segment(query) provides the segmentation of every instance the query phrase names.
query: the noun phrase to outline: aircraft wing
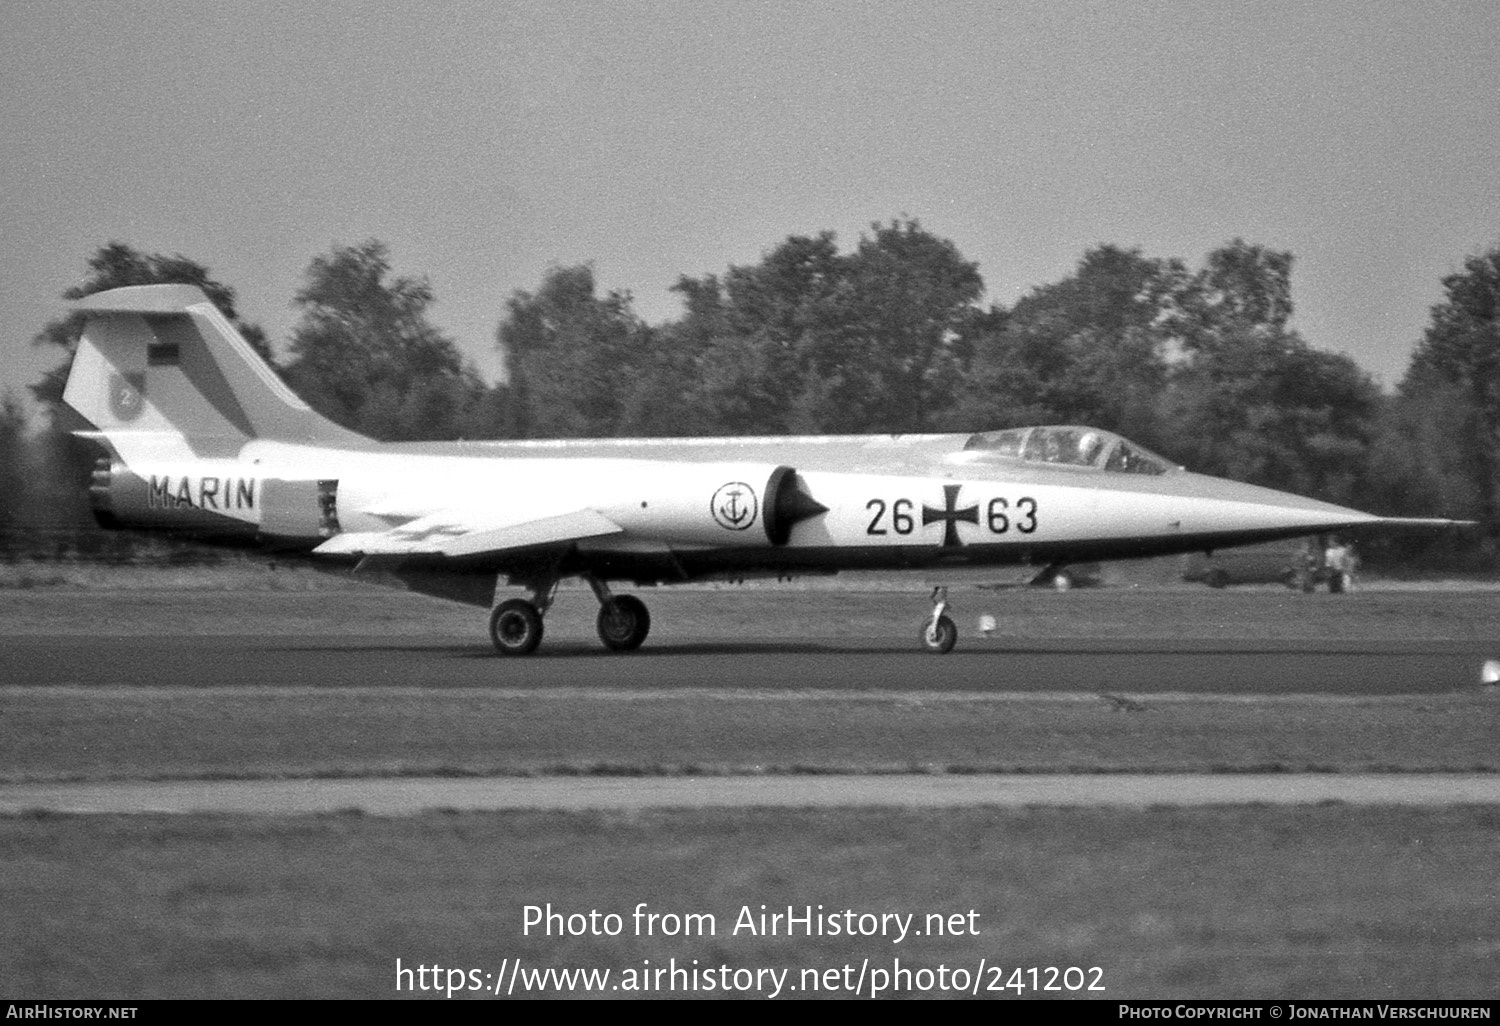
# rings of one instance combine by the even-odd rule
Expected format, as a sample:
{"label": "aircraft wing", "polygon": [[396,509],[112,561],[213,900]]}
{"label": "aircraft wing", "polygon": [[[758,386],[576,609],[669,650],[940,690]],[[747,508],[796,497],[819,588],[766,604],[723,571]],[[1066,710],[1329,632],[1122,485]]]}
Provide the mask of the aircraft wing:
{"label": "aircraft wing", "polygon": [[623,528],[608,518],[590,509],[580,509],[523,520],[501,520],[483,510],[459,510],[441,511],[421,517],[386,531],[348,532],[337,535],[312,550],[317,554],[376,555],[396,555],[417,554],[456,557],[492,553],[538,545],[598,537],[622,532]]}

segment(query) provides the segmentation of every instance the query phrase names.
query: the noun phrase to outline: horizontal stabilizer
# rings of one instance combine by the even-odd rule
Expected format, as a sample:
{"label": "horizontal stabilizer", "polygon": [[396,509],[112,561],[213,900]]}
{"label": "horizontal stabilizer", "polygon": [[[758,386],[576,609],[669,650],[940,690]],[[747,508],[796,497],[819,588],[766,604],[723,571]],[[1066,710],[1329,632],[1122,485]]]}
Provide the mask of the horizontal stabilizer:
{"label": "horizontal stabilizer", "polygon": [[183,284],[163,284],[165,285],[128,286],[86,296],[71,303],[75,309],[92,313],[179,314],[191,306],[207,302],[207,296],[198,286]]}
{"label": "horizontal stabilizer", "polygon": [[556,515],[509,523],[498,523],[478,512],[474,516],[464,511],[444,511],[426,516],[388,531],[342,533],[330,539],[314,550],[315,554],[360,556],[409,554],[438,555],[452,557],[473,556],[620,533],[623,528],[593,510],[582,509]]}

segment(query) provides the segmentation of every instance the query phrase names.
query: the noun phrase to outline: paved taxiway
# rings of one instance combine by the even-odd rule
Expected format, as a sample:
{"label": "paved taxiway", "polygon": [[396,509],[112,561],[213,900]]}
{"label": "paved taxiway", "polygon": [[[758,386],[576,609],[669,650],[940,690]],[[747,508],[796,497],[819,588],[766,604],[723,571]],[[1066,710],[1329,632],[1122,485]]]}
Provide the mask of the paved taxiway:
{"label": "paved taxiway", "polygon": [[39,810],[70,813],[186,813],[303,814],[357,810],[378,815],[410,815],[432,810],[487,811],[522,809],[600,810],[687,807],[938,807],[1287,805],[1333,802],[1368,805],[1500,804],[1500,776],[1479,774],[1080,774],[1076,775],[925,775],[692,777],[392,778],[225,781],[163,781],[0,785],[0,815]]}
{"label": "paved taxiway", "polygon": [[36,686],[281,687],[476,687],[653,689],[714,688],[785,690],[1078,692],[1373,695],[1436,694],[1477,687],[1484,660],[1495,657],[1494,645],[1476,641],[1286,640],[1023,641],[965,636],[955,651],[941,658],[918,651],[914,632],[909,644],[863,640],[789,642],[713,639],[675,644],[652,643],[634,654],[610,654],[595,642],[572,638],[548,640],[536,655],[521,659],[498,657],[486,642],[345,636],[17,636],[0,644],[0,683]]}

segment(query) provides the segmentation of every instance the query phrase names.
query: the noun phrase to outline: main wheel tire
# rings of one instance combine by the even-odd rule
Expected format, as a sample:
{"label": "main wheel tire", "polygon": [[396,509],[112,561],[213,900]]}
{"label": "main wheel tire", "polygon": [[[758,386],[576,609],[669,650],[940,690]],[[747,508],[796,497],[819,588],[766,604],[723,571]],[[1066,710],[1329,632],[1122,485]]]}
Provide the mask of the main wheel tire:
{"label": "main wheel tire", "polygon": [[940,615],[935,626],[930,620],[923,625],[920,634],[921,643],[927,651],[937,654],[944,654],[952,650],[956,643],[957,631],[953,620],[946,615]]}
{"label": "main wheel tire", "polygon": [[650,627],[650,617],[646,605],[640,599],[630,595],[620,595],[601,605],[597,621],[598,634],[605,646],[613,651],[632,651],[640,647],[648,635]]}
{"label": "main wheel tire", "polygon": [[543,637],[543,619],[532,602],[521,599],[513,599],[502,603],[493,610],[490,620],[490,634],[495,647],[501,655],[526,655],[535,651]]}

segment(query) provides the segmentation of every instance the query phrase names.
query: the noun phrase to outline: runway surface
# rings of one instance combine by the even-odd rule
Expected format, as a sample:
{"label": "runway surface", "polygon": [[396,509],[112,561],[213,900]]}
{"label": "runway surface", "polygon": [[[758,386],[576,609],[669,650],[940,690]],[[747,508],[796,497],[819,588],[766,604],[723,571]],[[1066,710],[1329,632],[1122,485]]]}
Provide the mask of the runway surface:
{"label": "runway surface", "polygon": [[910,645],[878,641],[740,641],[712,638],[689,643],[649,644],[637,653],[611,654],[592,642],[574,639],[550,640],[531,658],[500,658],[487,643],[358,636],[111,636],[73,635],[7,637],[0,646],[0,684],[40,686],[272,687],[601,688],[666,690],[707,687],[763,690],[1085,692],[1373,695],[1433,694],[1477,687],[1483,662],[1496,656],[1494,645],[1476,641],[1286,640],[1061,640],[1042,642],[966,636],[952,654],[933,657]]}
{"label": "runway surface", "polygon": [[382,816],[412,815],[427,811],[568,810],[758,807],[935,807],[1295,805],[1334,802],[1364,805],[1500,804],[1500,776],[1475,774],[1078,774],[1057,775],[662,777],[600,778],[394,778],[230,781],[170,781],[0,785],[0,814],[13,815],[25,812],[303,814],[356,810]]}
{"label": "runway surface", "polygon": [[[1246,699],[1311,696],[1337,702],[1461,695],[1490,708],[1480,671],[1496,645],[1485,640],[1356,638],[1026,639],[966,635],[955,652],[939,657],[889,638],[740,639],[706,636],[655,639],[638,653],[610,654],[581,631],[550,638],[532,658],[500,658],[484,640],[343,634],[289,619],[268,633],[124,633],[18,634],[0,642],[0,709],[7,695],[89,695],[107,703],[122,695],[153,703],[178,694],[239,696],[272,693],[293,704],[323,692],[335,703],[374,693],[399,701],[487,691],[557,704],[535,729],[564,723],[581,696],[639,697],[689,712],[714,699],[878,697],[882,699],[1140,696]],[[353,809],[381,815],[409,815],[428,810],[571,809],[784,806],[1173,806],[1319,803],[1418,805],[1462,803],[1500,804],[1500,775],[1468,772],[1489,765],[1482,759],[1446,765],[1439,759],[1417,762],[1412,769],[1455,769],[1453,773],[1302,773],[820,774],[612,776],[346,776],[299,768],[309,779],[195,779],[0,784],[0,815],[40,810],[75,813],[135,812],[322,813]],[[1291,758],[1293,769],[1321,768],[1324,760],[1269,732],[1263,755],[1211,744],[1212,724],[1192,721],[1211,740],[1171,770],[1236,766],[1255,771]],[[445,764],[494,766],[498,756],[483,755],[485,738],[464,735],[449,754],[442,743],[418,745],[420,773]],[[594,731],[574,762],[661,762],[653,747],[632,761],[606,729]],[[968,738],[938,763],[982,764],[985,740]],[[795,765],[818,764],[798,734],[776,750]],[[1411,729],[1431,731],[1440,745],[1445,704],[1435,714],[1418,707]],[[1088,756],[1070,755],[1065,739],[1040,769],[1073,769]],[[1359,745],[1372,733],[1351,739],[1352,769],[1385,768]],[[359,765],[379,763],[383,752],[350,747],[339,734]],[[569,763],[567,745],[543,759],[529,747],[533,761]],[[189,744],[166,766],[194,766]],[[1284,714],[1248,714],[1249,730]],[[392,721],[392,754],[409,739]],[[141,754],[124,741],[120,750],[145,768]],[[916,756],[881,756],[875,760],[907,764]],[[752,744],[740,761],[762,762]],[[1378,733],[1379,717],[1360,722]],[[109,729],[107,705],[97,729]],[[1138,761],[1121,769],[1150,769]]]}

